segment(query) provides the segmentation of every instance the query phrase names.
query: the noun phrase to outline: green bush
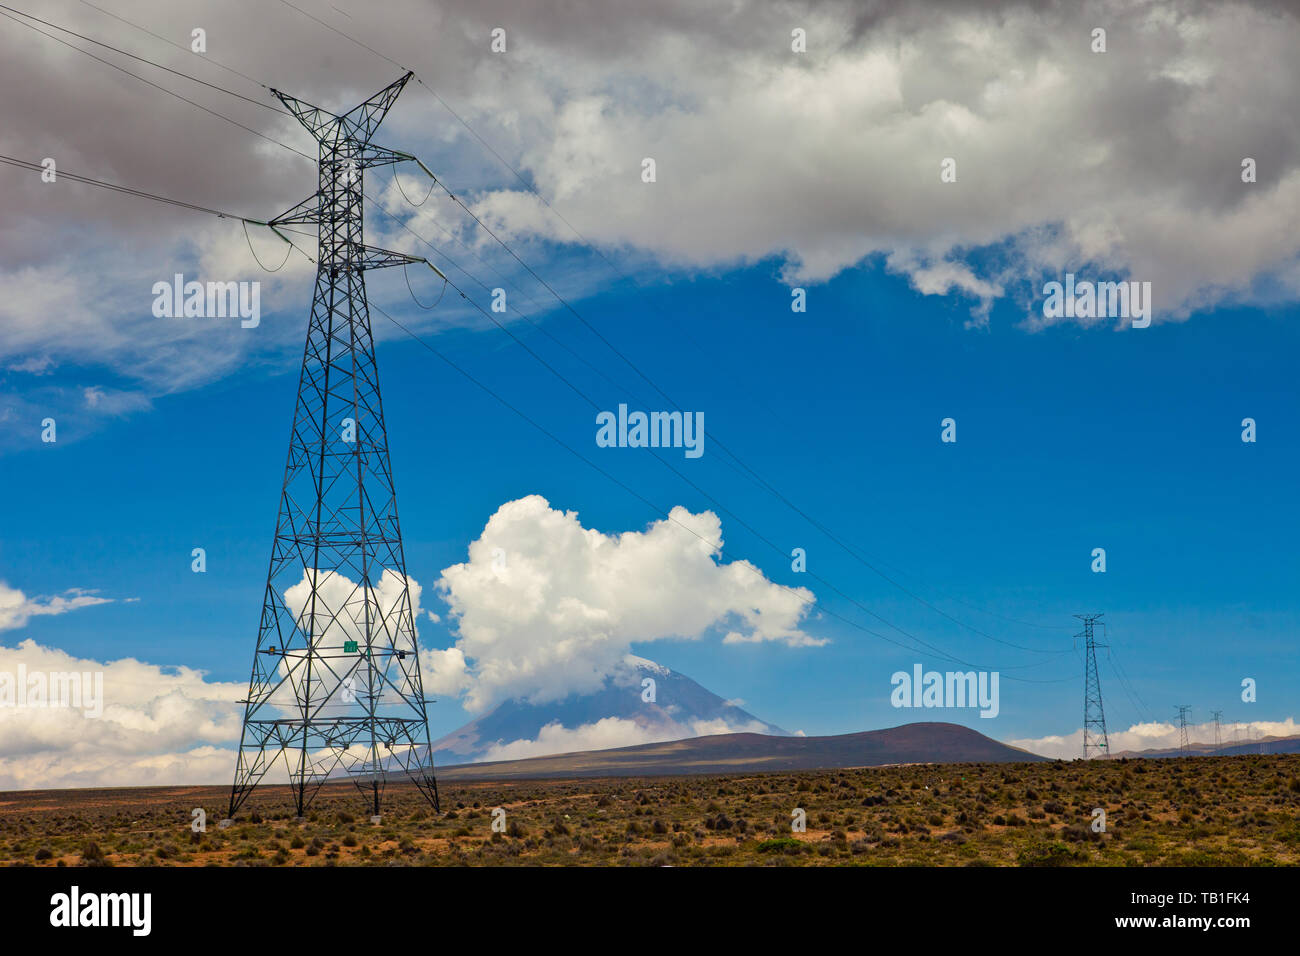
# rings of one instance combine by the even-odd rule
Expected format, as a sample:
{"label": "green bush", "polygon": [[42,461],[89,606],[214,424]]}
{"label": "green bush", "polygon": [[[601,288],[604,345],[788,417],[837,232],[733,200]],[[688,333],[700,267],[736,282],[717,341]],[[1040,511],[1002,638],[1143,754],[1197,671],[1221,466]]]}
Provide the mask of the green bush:
{"label": "green bush", "polygon": [[762,853],[778,852],[783,853],[797,853],[802,851],[802,842],[790,837],[763,840],[756,845],[757,852]]}
{"label": "green bush", "polygon": [[1036,841],[1029,844],[1020,850],[1017,855],[1017,864],[1026,867],[1044,867],[1067,866],[1086,860],[1086,854],[1075,850],[1063,843],[1055,841],[1051,842]]}

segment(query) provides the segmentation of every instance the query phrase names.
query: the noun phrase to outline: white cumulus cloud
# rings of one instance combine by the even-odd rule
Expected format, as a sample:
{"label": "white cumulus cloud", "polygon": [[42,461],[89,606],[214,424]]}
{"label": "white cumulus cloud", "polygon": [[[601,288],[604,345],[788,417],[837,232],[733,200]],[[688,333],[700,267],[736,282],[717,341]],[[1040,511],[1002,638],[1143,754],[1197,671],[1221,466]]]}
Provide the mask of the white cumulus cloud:
{"label": "white cumulus cloud", "polygon": [[[232,777],[243,709],[235,702],[245,694],[247,685],[209,681],[201,671],[186,667],[162,667],[130,658],[106,662],[80,658],[24,639],[15,647],[0,648],[0,788],[13,789],[195,783],[228,783]],[[79,707],[34,705],[15,685],[19,676],[45,681],[53,674],[83,674],[82,688],[102,687],[102,700],[93,706],[83,697]]]}
{"label": "white cumulus cloud", "polygon": [[436,586],[450,609],[460,655],[437,658],[426,680],[431,686],[464,687],[466,708],[477,712],[505,698],[524,697],[538,703],[595,690],[618,668],[633,643],[673,638],[699,638],[714,628],[726,631],[726,641],[779,642],[796,647],[824,644],[799,628],[813,595],[809,590],[780,587],[746,561],[721,562],[721,522],[711,511],[695,515],[680,507],[642,531],[607,534],[581,526],[577,513],[554,510],[544,498],[535,495],[503,504],[469,548],[469,561],[445,569]]}

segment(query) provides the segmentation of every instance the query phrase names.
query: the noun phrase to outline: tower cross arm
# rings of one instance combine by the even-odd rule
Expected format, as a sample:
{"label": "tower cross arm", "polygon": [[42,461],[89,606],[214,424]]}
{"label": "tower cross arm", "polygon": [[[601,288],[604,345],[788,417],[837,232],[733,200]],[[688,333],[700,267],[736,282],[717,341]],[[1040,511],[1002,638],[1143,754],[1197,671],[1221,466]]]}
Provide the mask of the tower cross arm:
{"label": "tower cross arm", "polygon": [[293,116],[319,141],[324,141],[331,126],[337,127],[339,118],[334,114],[313,105],[303,100],[272,88],[271,93],[279,99]]}
{"label": "tower cross arm", "polygon": [[410,71],[374,95],[339,117],[340,122],[347,126],[350,136],[356,141],[367,143],[402,90],[414,74]]}
{"label": "tower cross arm", "polygon": [[380,91],[342,115],[336,115],[294,96],[272,88],[271,92],[302,125],[322,144],[335,145],[347,141],[357,144],[367,144],[401,91],[414,74],[410,71]]}
{"label": "tower cross arm", "polygon": [[435,266],[424,258],[370,246],[355,247],[355,251],[350,260],[351,268],[357,271],[367,270],[418,263],[426,265],[436,274],[445,280],[446,276]]}
{"label": "tower cross arm", "polygon": [[320,209],[320,193],[315,193],[271,220],[269,224],[273,226],[293,224],[320,224],[322,220]]}
{"label": "tower cross arm", "polygon": [[367,144],[352,157],[352,161],[359,167],[367,168],[394,164],[402,162],[412,161],[419,162],[417,158],[409,154],[399,151]]}

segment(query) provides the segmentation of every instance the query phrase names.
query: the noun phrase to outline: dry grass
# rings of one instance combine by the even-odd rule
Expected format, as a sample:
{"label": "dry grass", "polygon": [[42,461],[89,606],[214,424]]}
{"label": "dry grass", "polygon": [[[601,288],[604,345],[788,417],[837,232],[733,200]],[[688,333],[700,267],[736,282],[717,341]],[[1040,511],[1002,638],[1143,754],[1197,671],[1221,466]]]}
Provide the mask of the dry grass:
{"label": "dry grass", "polygon": [[[447,785],[441,814],[435,816],[412,786],[390,786],[383,822],[374,826],[356,789],[347,784],[324,788],[303,823],[295,820],[286,787],[263,787],[255,793],[232,828],[219,830],[226,788],[186,787],[0,794],[0,863],[49,866],[106,865],[828,865],[1292,865],[1300,863],[1300,755],[1070,763],[933,765],[725,776],[545,781]],[[190,832],[191,808],[207,808],[207,833]],[[807,832],[791,833],[791,813],[797,806],[806,812]],[[1092,808],[1106,808],[1107,833],[1092,832]],[[493,833],[491,809],[506,809],[507,833]]]}

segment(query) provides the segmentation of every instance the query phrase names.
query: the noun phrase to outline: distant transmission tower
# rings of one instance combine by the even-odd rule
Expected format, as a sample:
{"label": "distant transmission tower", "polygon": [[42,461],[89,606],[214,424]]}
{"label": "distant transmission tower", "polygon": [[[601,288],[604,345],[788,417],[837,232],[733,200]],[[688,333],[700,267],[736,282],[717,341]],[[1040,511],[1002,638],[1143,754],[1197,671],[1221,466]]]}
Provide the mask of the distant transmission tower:
{"label": "distant transmission tower", "polygon": [[1212,716],[1214,721],[1214,737],[1216,750],[1220,749],[1222,745],[1220,727],[1220,722],[1222,715],[1222,711],[1217,710],[1212,712]]}
{"label": "distant transmission tower", "polygon": [[1187,727],[1187,715],[1191,709],[1190,705],[1176,705],[1179,711],[1180,731],[1180,751],[1186,754],[1189,750],[1189,743]]}
{"label": "distant transmission tower", "polygon": [[398,775],[411,779],[436,809],[438,802],[412,606],[400,532],[364,279],[365,270],[428,261],[363,245],[363,170],[415,158],[371,144],[370,139],[412,74],[408,73],[344,115],[334,115],[288,95],[271,91],[319,142],[319,188],[313,195],[270,222],[272,226],[317,226],[319,231],[318,269],[277,522],[229,809],[231,819],[282,753],[301,817],[327,777],[351,775],[378,816],[385,780]]}
{"label": "distant transmission tower", "polygon": [[1083,759],[1102,754],[1109,757],[1109,747],[1095,650],[1097,646],[1094,636],[1094,624],[1103,614],[1073,615],[1084,622],[1085,630],[1082,635],[1086,642],[1085,696],[1084,715]]}
{"label": "distant transmission tower", "polygon": [[1262,755],[1266,751],[1262,739],[1263,735],[1263,731],[1248,724],[1247,730],[1248,742],[1253,742],[1257,745],[1258,753]]}

